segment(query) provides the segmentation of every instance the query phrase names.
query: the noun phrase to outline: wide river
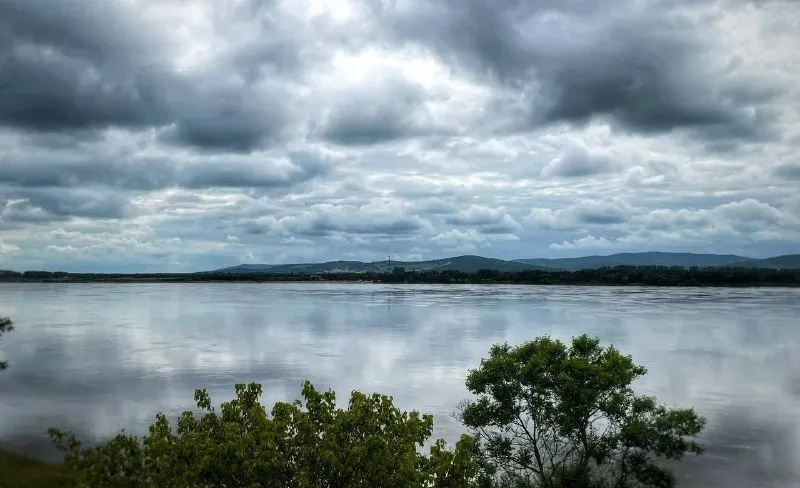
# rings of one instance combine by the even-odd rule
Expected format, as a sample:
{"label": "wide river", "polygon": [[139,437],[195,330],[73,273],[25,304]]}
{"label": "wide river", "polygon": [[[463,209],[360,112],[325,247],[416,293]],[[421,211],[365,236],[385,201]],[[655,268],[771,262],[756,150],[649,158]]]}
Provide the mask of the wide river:
{"label": "wide river", "polygon": [[231,398],[234,382],[260,381],[265,388],[264,403],[297,398],[303,378],[338,392],[342,401],[352,389],[390,393],[401,407],[435,413],[438,435],[453,439],[462,431],[451,415],[459,401],[467,397],[463,379],[496,342],[518,343],[545,334],[566,340],[584,331],[618,347],[650,371],[635,387],[671,406],[692,406],[709,420],[703,439],[708,452],[679,465],[680,486],[727,487],[800,487],[800,289],[712,289],[502,286],[401,286],[362,284],[0,284],[0,315],[12,317],[17,329],[0,341],[11,368],[0,374],[0,443],[43,456],[53,455],[44,431],[51,426],[72,429],[88,440],[107,438],[121,428],[143,434],[158,410],[174,414],[191,407],[194,388],[207,387],[216,403]]}

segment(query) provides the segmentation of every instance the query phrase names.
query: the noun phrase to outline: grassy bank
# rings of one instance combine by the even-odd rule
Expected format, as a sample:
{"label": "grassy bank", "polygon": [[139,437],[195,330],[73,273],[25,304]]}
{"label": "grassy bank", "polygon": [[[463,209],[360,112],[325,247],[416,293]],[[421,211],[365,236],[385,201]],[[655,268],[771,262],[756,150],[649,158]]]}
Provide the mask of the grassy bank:
{"label": "grassy bank", "polygon": [[71,477],[62,465],[46,463],[0,448],[0,488],[62,488],[75,486]]}

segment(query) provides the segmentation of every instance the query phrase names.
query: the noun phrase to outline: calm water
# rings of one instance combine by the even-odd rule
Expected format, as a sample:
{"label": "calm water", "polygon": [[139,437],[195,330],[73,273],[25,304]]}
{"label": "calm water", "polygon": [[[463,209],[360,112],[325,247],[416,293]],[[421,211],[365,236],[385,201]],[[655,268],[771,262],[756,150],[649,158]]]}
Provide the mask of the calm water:
{"label": "calm water", "polygon": [[40,455],[50,453],[44,432],[49,425],[74,429],[87,439],[103,439],[122,427],[142,433],[157,411],[178,412],[191,407],[193,389],[206,386],[218,401],[231,398],[233,382],[258,381],[265,385],[265,402],[295,399],[303,378],[340,392],[340,398],[353,389],[391,393],[400,406],[435,413],[439,434],[453,439],[461,430],[450,416],[459,400],[467,397],[463,382],[467,369],[476,366],[494,341],[517,343],[545,333],[564,339],[585,331],[611,342],[649,368],[650,374],[636,386],[670,405],[693,406],[710,421],[705,436],[708,454],[681,465],[682,486],[738,487],[800,487],[800,289],[701,289],[478,286],[397,286],[338,284],[177,284],[109,285],[0,284],[0,314],[13,317],[18,329],[1,342],[12,367],[0,375],[0,441]]}

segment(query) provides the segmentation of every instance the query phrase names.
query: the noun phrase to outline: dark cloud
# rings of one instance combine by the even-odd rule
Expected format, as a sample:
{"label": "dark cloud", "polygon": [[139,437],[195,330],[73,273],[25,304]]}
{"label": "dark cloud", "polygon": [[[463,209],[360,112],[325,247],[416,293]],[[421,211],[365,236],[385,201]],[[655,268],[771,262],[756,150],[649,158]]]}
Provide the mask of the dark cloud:
{"label": "dark cloud", "polygon": [[68,61],[33,52],[36,48],[17,48],[13,58],[4,57],[0,64],[0,122],[25,129],[54,131],[68,129],[99,128],[114,126],[140,127],[160,124],[166,121],[166,107],[157,100],[148,81],[142,79],[140,75],[132,75],[124,80],[101,80],[85,83],[79,80],[91,66],[70,66]]}
{"label": "dark cloud", "polygon": [[[0,124],[29,130],[48,131],[72,131],[86,129],[164,127],[161,137],[174,142],[203,149],[219,149],[247,152],[272,142],[281,135],[285,116],[280,91],[261,90],[255,73],[245,82],[224,81],[237,73],[230,71],[242,59],[223,59],[218,66],[209,66],[200,72],[178,75],[170,65],[174,54],[166,46],[166,32],[148,24],[139,13],[110,2],[79,0],[75,2],[3,0],[0,4]],[[262,54],[253,59],[250,71],[276,60]],[[231,56],[242,56],[241,50],[233,50]],[[282,53],[281,59],[289,58],[292,54]]]}
{"label": "dark cloud", "polygon": [[519,0],[449,0],[432,7],[416,2],[416,8],[378,8],[378,16],[387,19],[395,38],[432,47],[442,58],[480,78],[487,78],[524,95],[529,106],[528,126],[559,122],[584,124],[598,117],[608,118],[625,129],[644,133],[670,131],[674,129],[698,129],[713,137],[728,136],[737,137],[763,135],[765,121],[744,108],[771,99],[774,92],[752,90],[733,73],[714,71],[716,39],[702,26],[706,18],[692,19],[665,2],[619,5],[612,9],[603,8],[599,2],[588,0],[560,2],[526,2]]}
{"label": "dark cloud", "polygon": [[0,163],[0,186],[1,191],[18,193],[25,188],[75,188],[99,186],[121,190],[148,191],[176,187],[192,189],[211,188],[274,188],[289,187],[326,174],[331,168],[329,161],[314,152],[299,152],[290,153],[287,157],[269,157],[247,160],[221,156],[210,159],[206,158],[197,161],[177,162],[164,157],[158,158],[136,158],[118,159],[112,156],[105,158],[80,157],[76,158],[14,159]]}
{"label": "dark cloud", "polygon": [[247,224],[243,230],[244,233],[248,235],[255,236],[264,235],[269,229],[265,227],[259,226],[255,224]]}
{"label": "dark cloud", "polygon": [[492,224],[481,226],[478,229],[479,233],[486,235],[498,235],[513,234],[519,231],[521,228],[520,224],[511,217],[507,215],[499,222]]}
{"label": "dark cloud", "polygon": [[394,3],[383,3],[376,11],[377,15],[388,22],[393,34],[400,40],[416,41],[431,46],[445,59],[460,68],[495,78],[501,81],[521,85],[520,79],[524,77],[529,69],[528,52],[520,31],[514,27],[514,22],[534,10],[545,9],[554,2],[538,2],[534,5],[520,0],[501,0],[493,2],[481,0],[447,0],[432,6],[423,2],[412,2],[413,7],[397,8]]}
{"label": "dark cloud", "polygon": [[277,162],[273,161],[261,161],[231,162],[220,164],[204,164],[188,165],[183,168],[176,182],[178,186],[189,188],[211,188],[215,187],[244,188],[248,187],[261,188],[273,188],[288,187],[311,179],[326,173],[329,168],[323,161],[298,154],[294,157]]}
{"label": "dark cloud", "polygon": [[166,122],[168,111],[163,95],[165,79],[158,58],[157,41],[142,34],[146,27],[129,21],[124,12],[110,3],[79,0],[74,2],[5,0],[0,3],[0,123],[33,130],[59,130],[114,126],[141,127]]}
{"label": "dark cloud", "polygon": [[800,164],[784,164],[779,166],[774,169],[774,175],[781,178],[794,179],[800,179]]}
{"label": "dark cloud", "polygon": [[316,130],[325,139],[342,145],[369,145],[429,133],[432,127],[425,127],[425,122],[419,119],[425,115],[423,106],[425,92],[421,87],[402,79],[388,78],[373,83],[366,87],[341,94],[340,100],[333,107]]}
{"label": "dark cloud", "polygon": [[[203,149],[248,152],[282,140],[291,124],[289,92],[280,82],[302,83],[305,68],[326,58],[334,47],[303,42],[315,28],[318,42],[348,46],[347,35],[284,13],[274,1],[244,1],[229,9],[212,7],[214,32],[236,39],[201,68],[178,72],[174,69],[175,45],[164,25],[151,24],[141,13],[119,4],[90,0],[72,2],[4,0],[0,8],[0,124],[31,130],[57,131],[107,127],[160,128],[162,140]],[[557,122],[584,124],[597,117],[607,117],[629,130],[659,132],[691,127],[712,138],[766,136],[774,115],[762,107],[780,93],[775,87],[753,84],[738,75],[736,62],[727,72],[714,69],[712,52],[716,41],[702,26],[703,19],[690,21],[665,2],[655,2],[647,7],[623,5],[607,10],[594,0],[527,2],[519,0],[447,0],[434,6],[417,1],[403,8],[381,2],[366,2],[373,8],[376,32],[387,32],[390,42],[421,44],[458,69],[518,92],[527,105],[526,128]],[[398,77],[378,75],[366,86],[331,93],[338,101],[310,127],[317,135],[342,145],[366,145],[438,132],[424,108],[425,89]],[[346,34],[358,38],[371,29],[364,27]]]}
{"label": "dark cloud", "polygon": [[446,223],[453,225],[490,225],[499,222],[506,213],[502,210],[497,210],[481,205],[473,205],[454,216],[447,218]]}
{"label": "dark cloud", "polygon": [[584,224],[597,225],[604,225],[617,224],[625,222],[629,219],[629,214],[625,209],[618,205],[610,204],[605,204],[601,202],[597,202],[594,206],[579,208],[576,213],[577,221]]}
{"label": "dark cloud", "polygon": [[634,210],[626,202],[615,199],[608,200],[584,200],[556,210],[545,208],[534,208],[527,218],[542,228],[547,229],[573,230],[588,226],[603,226],[626,223],[634,214]]}
{"label": "dark cloud", "polygon": [[261,148],[271,142],[275,142],[283,132],[286,119],[285,107],[276,99],[260,94],[256,87],[235,84],[216,87],[202,88],[194,87],[188,94],[178,97],[172,102],[175,109],[174,123],[161,134],[164,140],[205,149],[216,149],[225,151],[246,152]]}
{"label": "dark cloud", "polygon": [[[403,206],[395,205],[389,202],[376,201],[363,205],[343,205],[321,204],[313,205],[301,213],[279,219],[272,224],[274,228],[284,232],[294,233],[304,236],[326,236],[339,233],[359,235],[404,235],[416,233],[423,229],[428,223]],[[250,226],[256,229],[262,226]]]}
{"label": "dark cloud", "polygon": [[63,220],[73,217],[79,217],[101,219],[118,219],[133,216],[134,210],[126,196],[112,191],[107,191],[59,188],[61,189],[29,189],[6,191],[0,192],[0,202],[4,202],[0,207],[0,220],[39,222]]}
{"label": "dark cloud", "polygon": [[320,216],[313,219],[305,226],[298,229],[298,234],[306,236],[315,236],[328,235],[334,232],[341,232],[351,234],[379,235],[383,234],[390,235],[398,235],[409,234],[420,229],[423,225],[418,219],[402,217],[385,222],[351,221],[337,220],[327,217]]}
{"label": "dark cloud", "polygon": [[45,159],[9,159],[0,164],[0,183],[8,186],[37,188],[46,187],[73,187],[99,185],[117,188],[121,190],[153,190],[167,187],[174,183],[176,176],[174,168],[167,159],[142,159],[134,161],[121,161],[113,158],[105,159],[82,157],[72,159],[68,157],[56,158],[50,156]]}

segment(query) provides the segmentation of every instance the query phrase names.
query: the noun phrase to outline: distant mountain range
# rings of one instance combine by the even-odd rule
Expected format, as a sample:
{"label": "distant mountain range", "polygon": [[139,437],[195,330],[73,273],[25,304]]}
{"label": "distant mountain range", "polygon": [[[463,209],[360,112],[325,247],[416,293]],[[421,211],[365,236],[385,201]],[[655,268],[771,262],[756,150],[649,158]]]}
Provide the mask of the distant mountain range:
{"label": "distant mountain range", "polygon": [[456,270],[464,272],[473,272],[483,269],[514,272],[529,270],[568,270],[591,269],[609,266],[649,266],[714,267],[725,266],[755,268],[792,269],[800,269],[800,254],[779,256],[765,259],[757,259],[733,255],[651,252],[642,253],[622,253],[605,256],[598,255],[573,258],[551,259],[527,259],[505,260],[468,255],[435,260],[406,262],[385,260],[373,262],[349,261],[335,261],[320,263],[280,264],[276,265],[264,264],[246,264],[220,269],[214,271],[232,273],[301,274],[335,273],[352,272],[357,273],[370,271],[381,272],[389,271],[395,267],[402,267],[408,270]]}
{"label": "distant mountain range", "polygon": [[596,255],[573,258],[551,259],[520,259],[515,261],[539,266],[569,270],[588,269],[610,266],[628,265],[641,266],[679,266],[683,267],[734,266],[769,268],[789,267],[791,268],[800,267],[800,255],[790,255],[764,259],[757,259],[734,255],[652,252],[644,252],[642,253],[622,253],[604,256]]}
{"label": "distant mountain range", "polygon": [[458,256],[456,257],[435,260],[410,262],[387,260],[373,262],[350,261],[335,261],[320,263],[283,264],[279,265],[259,264],[247,264],[216,270],[217,272],[248,273],[260,272],[272,274],[288,274],[295,273],[312,274],[338,272],[366,272],[373,271],[378,272],[389,271],[395,267],[402,267],[408,270],[457,270],[465,272],[473,272],[483,269],[490,269],[502,271],[519,271],[535,269],[545,269],[544,267],[521,262],[503,260],[478,256]]}

